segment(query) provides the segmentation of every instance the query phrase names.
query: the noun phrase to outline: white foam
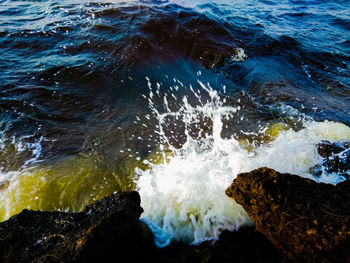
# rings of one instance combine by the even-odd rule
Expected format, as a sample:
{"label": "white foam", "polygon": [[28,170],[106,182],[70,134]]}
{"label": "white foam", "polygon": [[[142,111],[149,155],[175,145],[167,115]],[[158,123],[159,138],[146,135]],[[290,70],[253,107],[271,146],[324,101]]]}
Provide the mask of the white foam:
{"label": "white foam", "polygon": [[[242,225],[251,223],[243,208],[225,195],[225,190],[231,183],[238,173],[250,171],[262,166],[267,166],[282,172],[292,173],[307,177],[314,178],[309,174],[310,168],[322,161],[316,151],[316,144],[323,140],[350,140],[350,128],[343,124],[327,121],[321,122],[307,121],[304,128],[298,131],[282,131],[276,139],[270,143],[255,147],[252,151],[248,152],[235,138],[225,139],[221,137],[222,125],[222,119],[232,116],[238,109],[234,107],[224,106],[217,92],[201,84],[202,89],[208,93],[210,99],[195,106],[190,105],[185,96],[182,101],[183,105],[177,111],[171,111],[167,103],[163,113],[150,101],[150,106],[159,123],[156,132],[160,135],[162,143],[159,147],[162,151],[166,144],[173,154],[167,156],[163,153],[164,161],[158,164],[149,163],[151,169],[145,170],[135,169],[139,177],[136,182],[144,210],[143,217],[155,234],[157,246],[166,246],[173,240],[180,240],[191,243],[198,243],[205,240],[216,239],[224,229],[232,230],[236,229]],[[171,146],[170,141],[165,132],[168,116],[175,116],[177,121],[185,124],[186,141],[179,150]],[[190,137],[189,126],[205,118],[211,118],[212,124],[211,133],[203,133],[200,139]],[[338,183],[342,179],[334,175],[323,174],[318,180],[333,183]],[[198,92],[194,96],[201,100]]]}
{"label": "white foam", "polygon": [[322,163],[322,157],[316,153],[316,145],[323,140],[327,140],[332,142],[338,140],[350,140],[350,128],[343,124],[329,121],[325,121],[323,122],[313,122],[306,124],[307,126],[299,131],[288,130],[283,132],[272,142],[256,149],[256,154],[253,159],[255,168],[262,166],[267,166],[284,173],[292,173],[319,181],[336,184],[343,179],[339,177],[336,179],[332,176],[324,174],[319,178],[313,177],[310,173],[310,169],[316,165]]}

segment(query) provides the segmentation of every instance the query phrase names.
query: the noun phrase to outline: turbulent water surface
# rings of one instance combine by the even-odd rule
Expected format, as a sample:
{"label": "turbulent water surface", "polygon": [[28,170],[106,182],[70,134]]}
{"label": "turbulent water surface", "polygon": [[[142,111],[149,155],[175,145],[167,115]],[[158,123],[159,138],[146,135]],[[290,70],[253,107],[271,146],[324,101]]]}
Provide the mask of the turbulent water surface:
{"label": "turbulent water surface", "polygon": [[265,166],[334,184],[346,178],[335,173],[327,174],[324,170],[316,177],[312,169],[324,161],[316,152],[316,145],[323,140],[333,141],[350,140],[350,2],[345,0],[328,1],[310,0],[255,1],[227,0],[183,1],[179,0],[157,1],[72,1],[17,1],[1,0],[0,6],[0,219],[4,220],[25,208],[45,210],[79,211],[86,205],[113,192],[137,189],[140,193],[144,210],[143,219],[154,231],[158,246],[165,246],[174,239],[194,243],[216,238],[225,229],[233,230],[250,222],[242,208],[226,198],[224,192],[238,173]]}

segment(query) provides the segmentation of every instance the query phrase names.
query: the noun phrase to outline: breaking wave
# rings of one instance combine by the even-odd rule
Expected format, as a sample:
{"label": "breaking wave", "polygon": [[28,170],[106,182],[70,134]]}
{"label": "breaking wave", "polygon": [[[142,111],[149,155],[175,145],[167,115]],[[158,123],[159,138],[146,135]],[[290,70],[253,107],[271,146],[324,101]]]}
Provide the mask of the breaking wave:
{"label": "breaking wave", "polygon": [[[150,167],[144,170],[139,168],[135,170],[139,177],[136,182],[145,212],[142,216],[154,232],[158,246],[166,246],[173,240],[178,240],[194,243],[198,243],[207,240],[215,240],[223,230],[234,230],[245,224],[251,224],[249,218],[241,206],[225,196],[225,190],[231,183],[238,173],[247,172],[262,166],[267,166],[284,173],[291,173],[296,174],[319,181],[335,184],[345,179],[335,174],[326,174],[324,170],[321,176],[316,177],[311,174],[312,168],[318,164],[322,163],[322,157],[317,154],[317,144],[324,140],[333,141],[350,139],[350,128],[343,124],[329,121],[317,122],[300,114],[298,118],[303,124],[300,129],[294,130],[281,123],[262,128],[255,133],[260,142],[253,141],[249,143],[234,136],[225,139],[221,134],[224,125],[223,120],[232,120],[240,110],[240,106],[228,106],[224,99],[213,89],[199,82],[201,89],[196,91],[190,86],[193,96],[198,100],[193,104],[189,103],[188,99],[185,95],[181,101],[181,105],[176,111],[172,110],[167,99],[168,95],[150,89],[149,98],[149,104],[158,122],[156,133],[161,137],[157,154],[162,158],[146,160],[143,162]],[[183,127],[182,136],[186,137],[182,146],[173,146],[172,137],[177,136],[167,132],[167,128],[176,133],[176,127]],[[159,103],[154,105],[153,101],[156,96],[164,96],[162,111],[159,110]],[[291,107],[287,107],[291,115],[296,114]]]}

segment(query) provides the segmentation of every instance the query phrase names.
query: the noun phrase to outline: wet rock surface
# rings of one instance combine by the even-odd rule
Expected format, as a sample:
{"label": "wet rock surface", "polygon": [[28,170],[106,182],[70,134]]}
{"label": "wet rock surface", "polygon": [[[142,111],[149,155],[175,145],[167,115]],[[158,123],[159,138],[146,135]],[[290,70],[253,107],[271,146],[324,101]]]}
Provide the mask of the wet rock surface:
{"label": "wet rock surface", "polygon": [[84,211],[79,213],[47,212],[24,210],[19,214],[0,224],[0,253],[2,262],[106,262],[117,255],[116,250],[122,256],[127,256],[132,260],[139,260],[139,254],[134,252],[135,247],[142,247],[146,249],[152,249],[152,237],[146,226],[138,220],[143,210],[140,206],[140,198],[137,192],[130,192],[126,193],[117,193],[107,197],[87,207]]}
{"label": "wet rock surface", "polygon": [[344,177],[346,179],[350,179],[350,141],[340,141],[332,143],[328,141],[323,141],[317,145],[317,151],[320,156],[324,158],[322,164],[314,169],[318,175],[322,173],[322,169],[328,174],[332,173],[336,173],[340,176]]}
{"label": "wet rock surface", "polygon": [[239,174],[232,184],[226,191],[227,196],[234,198],[237,203],[241,204],[256,225],[256,229],[260,231],[277,247],[293,260],[300,262],[350,262],[350,181],[344,181],[336,186],[328,184],[320,183],[291,174],[282,174],[269,168],[263,167],[248,173]]}
{"label": "wet rock surface", "polygon": [[138,192],[126,192],[113,194],[89,206],[82,212],[76,213],[31,211],[25,210],[19,214],[0,224],[0,262],[153,262],[243,262],[287,262],[286,257],[273,246],[262,234],[251,227],[245,227],[235,232],[224,232],[216,243],[206,242],[196,246],[178,242],[162,249],[157,248],[154,244],[152,232],[139,218],[143,210],[140,206],[140,198]]}

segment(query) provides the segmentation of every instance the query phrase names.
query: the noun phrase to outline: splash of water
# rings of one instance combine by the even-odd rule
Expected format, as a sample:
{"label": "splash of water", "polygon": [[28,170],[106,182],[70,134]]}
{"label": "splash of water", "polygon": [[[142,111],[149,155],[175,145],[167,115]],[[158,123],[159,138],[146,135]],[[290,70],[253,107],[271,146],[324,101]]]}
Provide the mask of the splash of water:
{"label": "splash of water", "polygon": [[[230,119],[238,111],[240,107],[227,106],[216,91],[199,82],[203,92],[208,95],[208,99],[203,101],[204,94],[189,87],[197,100],[196,105],[192,105],[184,95],[180,108],[170,109],[166,94],[164,96],[162,113],[153,101],[157,96],[162,97],[159,90],[153,93],[149,79],[148,84],[150,88],[149,103],[154,115],[158,121],[156,133],[160,136],[159,152],[163,155],[162,162],[154,163],[145,161],[151,169],[135,169],[139,177],[136,182],[144,210],[143,219],[154,232],[157,245],[161,247],[167,245],[173,240],[179,240],[191,243],[197,243],[207,240],[215,240],[224,229],[234,230],[245,224],[252,223],[241,206],[225,196],[225,190],[231,183],[238,173],[249,171],[262,166],[267,166],[282,172],[288,172],[315,179],[310,173],[311,167],[321,162],[321,158],[316,152],[316,144],[323,140],[350,140],[350,128],[340,123],[328,122],[315,122],[309,118],[301,117],[304,122],[302,130],[297,131],[278,128],[274,133],[274,140],[262,144],[252,145],[251,150],[240,144],[238,139],[233,137],[226,139],[221,136],[223,125],[223,119]],[[176,124],[184,126],[185,142],[179,147],[173,146],[167,128],[175,128]],[[342,180],[339,176],[323,174],[316,180],[332,183],[336,183]],[[205,120],[210,127],[200,128],[198,123]],[[194,136],[193,129],[199,129],[200,136]],[[165,148],[170,149],[171,155],[164,152]],[[266,127],[259,132],[264,133],[270,127]]]}
{"label": "splash of water", "polygon": [[[137,182],[142,199],[142,205],[145,210],[144,217],[149,219],[159,226],[167,237],[161,241],[157,240],[159,246],[167,245],[172,238],[184,240],[188,242],[195,242],[218,237],[223,229],[233,230],[249,220],[243,209],[225,197],[224,189],[232,180],[232,175],[238,172],[241,156],[249,155],[234,139],[225,141],[221,138],[222,122],[223,117],[228,118],[238,111],[237,107],[224,106],[216,91],[206,87],[203,83],[199,82],[203,90],[209,94],[209,101],[202,102],[199,92],[192,91],[199,101],[199,105],[192,106],[185,95],[182,100],[182,106],[175,112],[170,109],[166,98],[164,96],[165,112],[161,114],[150,100],[150,105],[159,122],[157,132],[162,139],[161,150],[166,146],[171,149],[172,156],[165,156],[162,163],[155,165],[149,163],[152,168],[144,171],[140,169],[136,171],[140,176]],[[166,135],[165,129],[168,125],[169,117],[179,123],[183,123],[185,127],[185,134],[187,139],[180,149],[172,146],[169,139]],[[211,133],[201,131],[203,136],[199,141],[191,136],[191,127],[198,128],[198,126],[191,126],[195,123],[199,123],[202,119],[211,119]],[[229,160],[227,155],[234,153],[235,157]],[[150,97],[154,95],[151,90]]]}

